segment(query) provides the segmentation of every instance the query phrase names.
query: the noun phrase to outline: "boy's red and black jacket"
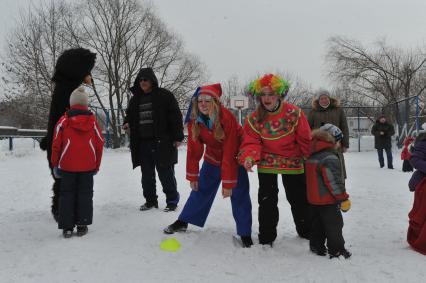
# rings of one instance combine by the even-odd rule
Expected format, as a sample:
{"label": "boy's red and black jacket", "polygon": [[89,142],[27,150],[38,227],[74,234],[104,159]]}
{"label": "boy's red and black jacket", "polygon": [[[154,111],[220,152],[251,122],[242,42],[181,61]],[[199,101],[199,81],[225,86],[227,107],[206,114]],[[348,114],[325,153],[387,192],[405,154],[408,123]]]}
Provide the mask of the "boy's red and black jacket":
{"label": "boy's red and black jacket", "polygon": [[101,163],[104,140],[98,124],[94,116],[86,106],[74,105],[59,120],[56,125],[54,130],[51,161],[53,166],[65,171],[72,172],[83,172],[98,171]]}
{"label": "boy's red and black jacket", "polygon": [[334,138],[327,132],[320,130],[314,130],[312,133],[312,142],[311,155],[306,162],[307,194],[309,204],[318,205],[323,205],[340,203],[340,202],[349,198],[345,188],[343,169],[342,163],[337,152],[334,148]]}

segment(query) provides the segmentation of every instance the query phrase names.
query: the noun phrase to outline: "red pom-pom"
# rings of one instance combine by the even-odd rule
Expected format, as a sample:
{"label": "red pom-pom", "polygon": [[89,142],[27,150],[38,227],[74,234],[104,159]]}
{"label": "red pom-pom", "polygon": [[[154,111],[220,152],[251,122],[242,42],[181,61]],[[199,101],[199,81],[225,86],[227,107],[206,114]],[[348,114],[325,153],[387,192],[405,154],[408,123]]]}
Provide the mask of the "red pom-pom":
{"label": "red pom-pom", "polygon": [[267,86],[269,85],[270,87],[272,76],[273,78],[273,74],[266,74],[268,75],[264,75],[260,80],[261,85],[263,86]]}

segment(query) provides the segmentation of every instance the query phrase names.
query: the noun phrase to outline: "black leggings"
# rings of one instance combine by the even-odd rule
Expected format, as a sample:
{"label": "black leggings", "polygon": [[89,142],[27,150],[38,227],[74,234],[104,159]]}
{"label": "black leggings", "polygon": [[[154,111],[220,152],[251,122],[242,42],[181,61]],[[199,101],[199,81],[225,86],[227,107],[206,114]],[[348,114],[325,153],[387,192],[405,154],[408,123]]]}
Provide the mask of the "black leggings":
{"label": "black leggings", "polygon": [[[277,174],[262,173],[258,173],[259,183],[258,201],[259,205],[259,214],[258,218],[259,222],[259,240],[261,244],[265,244],[273,242],[277,236],[277,232],[276,228],[279,220],[278,197],[278,191]],[[286,197],[290,205],[297,233],[300,237],[309,238],[309,234],[311,225],[311,217],[310,206],[307,201],[306,192],[306,181],[305,174],[298,174],[296,175],[282,175],[282,181],[285,189]]]}

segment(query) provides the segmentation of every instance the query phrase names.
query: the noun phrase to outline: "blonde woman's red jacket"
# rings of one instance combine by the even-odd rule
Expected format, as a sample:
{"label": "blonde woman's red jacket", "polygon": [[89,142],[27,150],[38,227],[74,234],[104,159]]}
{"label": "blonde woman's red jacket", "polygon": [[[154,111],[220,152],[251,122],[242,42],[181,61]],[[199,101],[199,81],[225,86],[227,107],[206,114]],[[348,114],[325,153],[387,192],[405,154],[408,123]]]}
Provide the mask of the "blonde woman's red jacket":
{"label": "blonde woman's red jacket", "polygon": [[260,122],[255,112],[248,116],[244,125],[244,132],[242,144],[240,148],[239,159],[240,164],[244,164],[246,159],[251,159],[257,166],[258,172],[262,173],[285,174],[300,174],[304,173],[304,161],[309,155],[310,151],[311,131],[307,120],[302,110],[298,107],[282,101],[280,107],[274,112],[267,112]]}
{"label": "blonde woman's red jacket", "polygon": [[[238,168],[239,166],[236,158],[237,156],[242,134],[242,129],[234,116],[229,110],[222,106],[220,108],[221,112],[220,123],[224,131],[225,136],[223,140],[217,141],[214,137],[213,130],[209,130],[207,126],[202,123],[192,120],[188,124],[188,139],[187,152],[186,175],[186,179],[190,181],[198,181],[199,175],[199,162],[204,155],[204,161],[216,166],[220,166],[222,183],[223,188],[231,189],[237,186]],[[198,139],[194,140],[192,136],[192,128],[195,123],[199,123],[200,133]]]}
{"label": "blonde woman's red jacket", "polygon": [[93,114],[84,106],[75,105],[60,118],[56,125],[54,130],[51,161],[53,166],[68,172],[83,172],[98,171],[100,166],[102,157],[104,140],[98,124]]}

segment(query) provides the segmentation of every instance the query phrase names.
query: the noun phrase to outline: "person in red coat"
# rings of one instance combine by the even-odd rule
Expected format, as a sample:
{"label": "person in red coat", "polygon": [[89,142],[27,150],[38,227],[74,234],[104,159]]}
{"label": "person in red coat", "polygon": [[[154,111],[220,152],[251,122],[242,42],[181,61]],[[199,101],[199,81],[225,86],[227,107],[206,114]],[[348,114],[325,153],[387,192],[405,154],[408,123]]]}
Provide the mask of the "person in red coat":
{"label": "person in red coat", "polygon": [[88,232],[87,225],[92,224],[93,212],[93,175],[97,173],[101,163],[104,140],[98,124],[93,114],[88,108],[88,94],[84,91],[84,86],[81,86],[72,92],[70,99],[70,108],[59,120],[55,127],[53,138],[51,162],[53,166],[53,171],[56,178],[61,178],[59,198],[59,207],[58,228],[63,230],[63,236],[67,238],[71,237],[75,224],[77,227],[77,235],[82,236]]}
{"label": "person in red coat", "polygon": [[[409,225],[407,233],[407,240],[410,246],[415,250],[425,255],[426,255],[426,131],[421,131],[414,142],[414,146],[412,150],[410,162],[416,170],[411,177],[409,183],[410,191],[414,191],[414,200],[412,208],[408,215],[409,219]],[[422,125],[423,129],[425,129],[425,125]]]}
{"label": "person in red coat", "polygon": [[[177,221],[167,227],[164,232],[168,234],[186,230],[189,223],[200,227],[204,226],[216,194],[222,182],[222,196],[226,198],[230,197],[233,215],[236,223],[237,233],[241,238],[244,247],[250,247],[253,243],[251,237],[251,228],[252,222],[248,175],[245,169],[239,166],[236,159],[242,134],[242,129],[233,114],[220,103],[219,99],[222,93],[220,83],[199,87],[194,95],[187,117],[188,127],[188,134],[186,178],[190,183],[191,193]],[[204,162],[199,170],[199,162],[204,155]]]}
{"label": "person in red coat", "polygon": [[411,148],[415,139],[413,138],[415,137],[407,136],[404,140],[403,144],[404,144],[403,150],[401,152],[401,160],[403,160],[403,164],[402,169],[403,172],[412,172],[413,170],[413,168],[409,161],[411,159],[410,146]]}
{"label": "person in red coat", "polygon": [[308,122],[302,110],[283,100],[289,89],[288,82],[276,75],[268,74],[252,82],[249,87],[250,92],[258,99],[259,104],[255,112],[249,115],[245,123],[243,141],[240,147],[239,162],[250,172],[253,166],[257,165],[259,184],[258,200],[259,206],[259,243],[271,245],[277,236],[277,226],[279,217],[278,202],[278,189],[277,174],[281,175],[287,198],[290,204],[297,233],[300,237],[309,238],[309,232],[311,224],[310,219],[309,207],[306,197],[306,183],[304,171],[304,160],[309,156],[311,132]]}

